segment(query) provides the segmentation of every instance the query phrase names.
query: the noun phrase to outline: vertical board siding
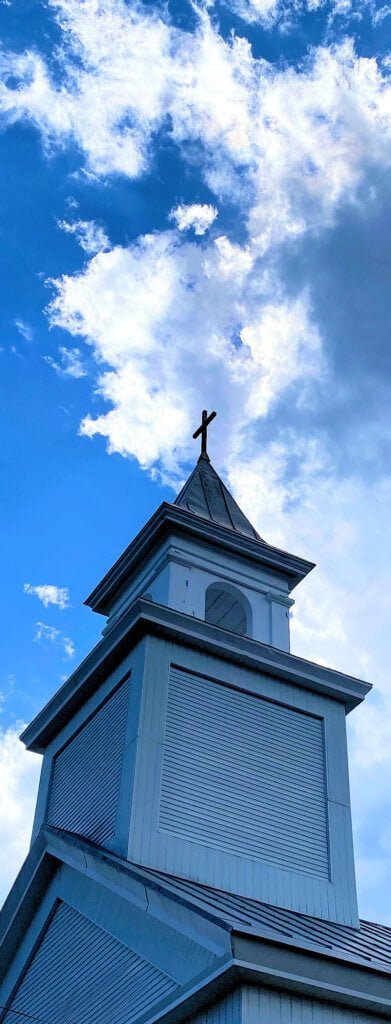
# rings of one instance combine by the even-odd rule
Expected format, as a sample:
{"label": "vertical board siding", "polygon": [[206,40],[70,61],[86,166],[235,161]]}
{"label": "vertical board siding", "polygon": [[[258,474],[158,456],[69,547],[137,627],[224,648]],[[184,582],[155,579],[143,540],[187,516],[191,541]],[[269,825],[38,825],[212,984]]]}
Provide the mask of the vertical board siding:
{"label": "vertical board siding", "polygon": [[328,879],[329,865],[323,725],[319,718],[171,667],[165,736],[159,828],[206,846],[257,860],[264,860],[286,869],[295,870]]}
{"label": "vertical board siding", "polygon": [[60,903],[5,1017],[6,1024],[14,1024],[18,1014],[46,1021],[50,1024],[128,1024],[178,987],[173,980],[65,903]]}
{"label": "vertical board siding", "polygon": [[129,689],[129,681],[122,684],[60,752],[55,757],[49,798],[48,823],[79,834],[96,842],[103,842],[114,835],[115,829],[125,735]]}
{"label": "vertical board siding", "polygon": [[351,1010],[333,1005],[327,1001],[323,1003],[308,998],[284,994],[264,988],[252,986],[243,986],[242,993],[242,1016],[237,1020],[243,1024],[373,1024],[377,1021],[381,1022],[383,1018],[357,1010]]}
{"label": "vertical board siding", "polygon": [[242,1018],[242,992],[241,988],[237,988],[236,990],[214,1004],[186,1020],[186,1024],[241,1024]]}

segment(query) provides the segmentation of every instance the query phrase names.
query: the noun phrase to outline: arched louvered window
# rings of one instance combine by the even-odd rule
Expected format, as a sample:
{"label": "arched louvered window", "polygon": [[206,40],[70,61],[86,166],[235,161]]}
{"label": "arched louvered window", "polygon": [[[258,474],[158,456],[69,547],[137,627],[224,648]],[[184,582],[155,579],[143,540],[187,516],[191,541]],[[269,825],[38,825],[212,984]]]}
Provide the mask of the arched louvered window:
{"label": "arched louvered window", "polygon": [[241,635],[251,635],[251,616],[250,609],[247,599],[235,588],[228,584],[214,583],[207,588],[205,602],[205,621]]}

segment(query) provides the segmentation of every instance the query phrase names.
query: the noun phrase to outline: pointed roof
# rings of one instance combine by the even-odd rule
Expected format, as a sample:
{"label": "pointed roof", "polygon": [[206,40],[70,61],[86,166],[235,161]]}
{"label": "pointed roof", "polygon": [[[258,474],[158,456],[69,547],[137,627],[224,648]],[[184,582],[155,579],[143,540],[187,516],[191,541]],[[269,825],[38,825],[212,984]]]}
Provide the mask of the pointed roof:
{"label": "pointed roof", "polygon": [[285,577],[290,592],[314,567],[314,563],[277,548],[267,542],[261,537],[242,511],[213,467],[206,452],[201,454],[196,465],[174,502],[163,502],[89,596],[84,603],[95,611],[109,616],[114,602],[142,561],[150,556],[163,537],[172,532],[181,532],[225,549],[268,567]]}
{"label": "pointed roof", "polygon": [[262,541],[260,536],[244,514],[213,467],[207,455],[201,454],[193,471],[173,504],[203,519],[229,529],[243,536]]}

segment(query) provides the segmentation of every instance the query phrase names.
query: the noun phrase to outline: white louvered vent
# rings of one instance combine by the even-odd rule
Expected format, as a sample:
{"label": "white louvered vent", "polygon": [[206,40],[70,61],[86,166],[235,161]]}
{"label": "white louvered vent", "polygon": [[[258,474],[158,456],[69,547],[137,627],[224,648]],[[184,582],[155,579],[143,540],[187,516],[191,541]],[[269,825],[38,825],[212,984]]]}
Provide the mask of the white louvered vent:
{"label": "white louvered vent", "polygon": [[7,1023],[31,1019],[46,1021],[51,1024],[128,1024],[177,987],[174,981],[148,962],[68,905],[60,903],[5,1017]]}
{"label": "white louvered vent", "polygon": [[55,758],[49,800],[48,823],[84,836],[96,842],[103,842],[114,834],[125,736],[129,685],[128,680],[121,685]]}
{"label": "white louvered vent", "polygon": [[163,765],[159,828],[196,843],[324,878],[329,877],[329,866],[323,728],[322,719],[171,667]]}

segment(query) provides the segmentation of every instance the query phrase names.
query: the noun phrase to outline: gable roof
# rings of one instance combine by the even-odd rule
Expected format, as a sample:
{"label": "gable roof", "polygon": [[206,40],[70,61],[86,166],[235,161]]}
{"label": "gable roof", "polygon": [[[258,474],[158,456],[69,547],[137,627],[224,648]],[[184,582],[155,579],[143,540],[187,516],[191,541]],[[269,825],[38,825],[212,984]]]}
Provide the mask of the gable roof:
{"label": "gable roof", "polygon": [[199,517],[229,529],[243,536],[258,540],[265,543],[240,508],[215,470],[206,454],[201,454],[193,471],[175,500],[174,504]]}
{"label": "gable roof", "polygon": [[[160,905],[162,897],[213,923],[224,932],[243,934],[297,948],[365,967],[391,975],[391,927],[377,923],[361,920],[358,928],[324,920],[294,911],[281,908],[247,897],[240,896],[136,864],[80,836],[53,826],[44,826],[31,849],[4,905],[1,917],[0,944],[4,939],[15,917],[22,908],[22,931],[30,914],[36,910],[36,893],[33,889],[35,877],[42,873],[42,883],[45,887],[52,876],[53,868],[42,871],[46,855],[79,868],[84,873],[93,865],[94,877],[101,875],[102,884],[106,884],[111,869],[117,878],[128,878],[135,895],[134,885],[138,882],[145,899],[145,905],[151,912]],[[160,895],[157,901],[153,899],[153,892]],[[149,898],[144,894],[150,889]]]}
{"label": "gable roof", "polygon": [[[148,1021],[169,1024],[186,1021],[200,1007],[209,1006],[216,996],[243,982],[282,988],[287,991],[388,1016],[391,1008],[391,928],[362,921],[360,928],[341,926],[230,894],[137,865],[76,835],[46,826],[38,836],[10,893],[1,916],[0,939],[3,966],[14,964],[6,978],[0,1001],[8,1005],[19,985],[37,932],[50,918],[51,909],[58,898],[74,907],[101,927],[160,970],[166,954],[175,960],[168,975],[176,978],[178,985],[172,993],[157,992],[157,1001],[148,1012]],[[36,909],[40,903],[45,917],[36,922]],[[102,886],[102,895],[91,893],[91,887]],[[31,924],[31,930],[25,947],[25,936]],[[167,944],[167,927],[172,938]]]}

